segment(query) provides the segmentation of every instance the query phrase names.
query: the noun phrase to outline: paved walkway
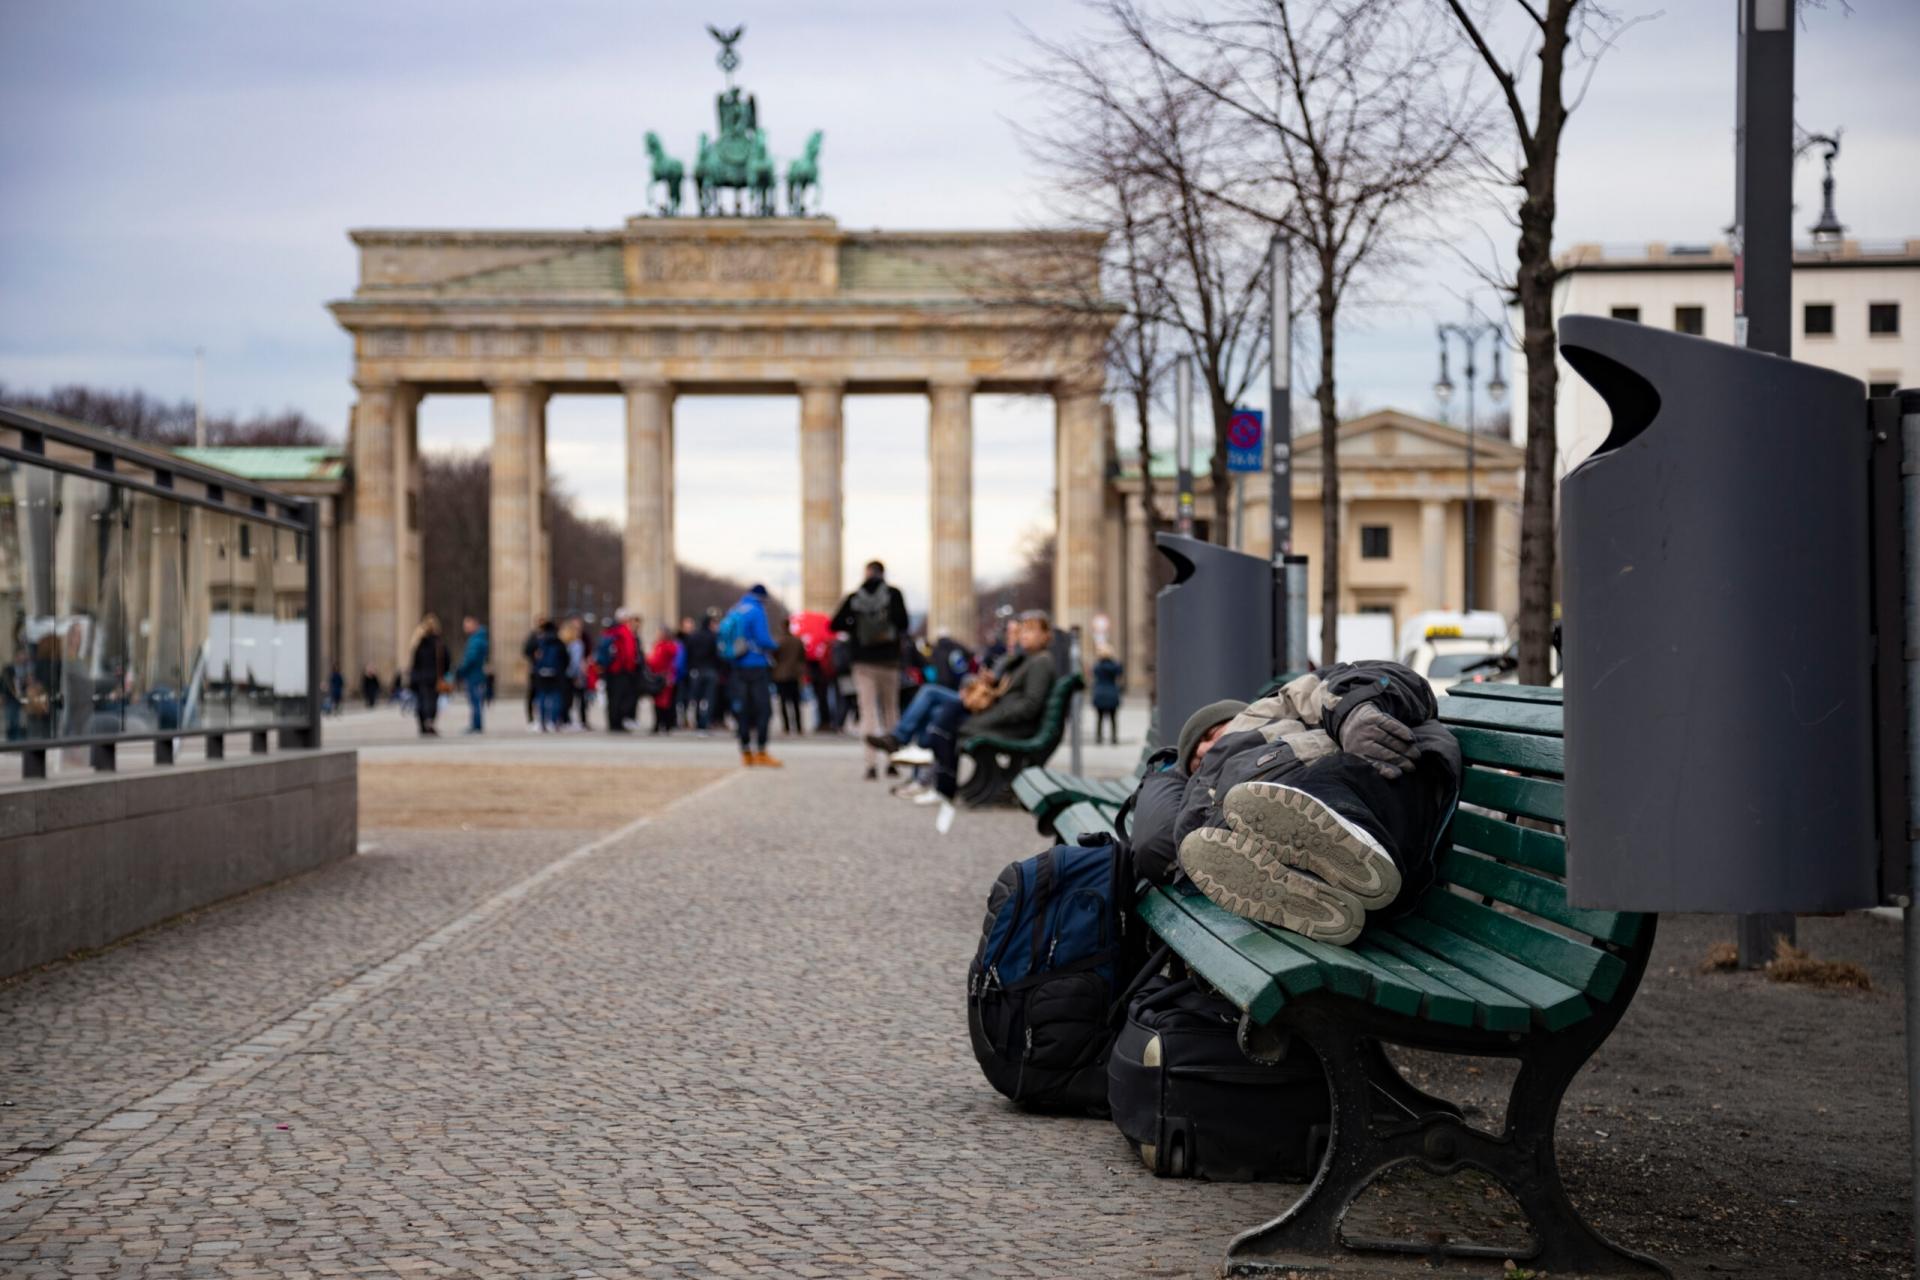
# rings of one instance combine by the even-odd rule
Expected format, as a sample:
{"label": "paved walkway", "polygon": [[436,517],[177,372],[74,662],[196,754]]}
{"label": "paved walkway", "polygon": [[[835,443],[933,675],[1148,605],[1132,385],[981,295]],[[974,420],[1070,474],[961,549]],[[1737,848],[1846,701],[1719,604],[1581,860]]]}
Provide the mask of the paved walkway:
{"label": "paved walkway", "polygon": [[[790,749],[785,771],[725,772],[663,811],[608,833],[367,830],[363,856],[0,990],[0,1148],[21,1150],[0,1190],[0,1272],[10,1275],[163,1274],[664,1275],[929,1275],[1197,1274],[1212,1269],[1228,1227],[1278,1199],[1276,1190],[1153,1184],[1106,1122],[1014,1115],[982,1082],[965,1042],[961,989],[986,887],[1000,864],[1039,842],[1014,814],[967,815],[946,841],[932,835],[930,812],[889,800],[859,779],[848,745]],[[611,745],[585,737],[371,747],[363,768],[430,758],[633,759],[639,769],[731,763],[725,742]],[[339,736],[389,736],[372,722]]]}

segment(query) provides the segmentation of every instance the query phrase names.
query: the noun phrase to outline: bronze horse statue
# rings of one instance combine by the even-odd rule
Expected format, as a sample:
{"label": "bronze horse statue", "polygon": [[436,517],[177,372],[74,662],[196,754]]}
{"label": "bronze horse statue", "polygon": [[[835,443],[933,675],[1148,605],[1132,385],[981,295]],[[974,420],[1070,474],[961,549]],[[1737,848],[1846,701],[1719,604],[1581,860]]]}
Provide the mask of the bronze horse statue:
{"label": "bronze horse statue", "polygon": [[645,143],[649,154],[651,167],[648,193],[650,198],[655,186],[665,184],[665,198],[657,208],[660,213],[670,216],[677,215],[680,210],[685,173],[683,162],[667,154],[656,132],[648,131],[645,136]]}
{"label": "bronze horse statue", "polygon": [[817,197],[819,181],[819,154],[823,139],[823,132],[815,129],[809,137],[803,155],[789,164],[786,180],[787,209],[791,216],[802,216],[806,214],[805,199],[809,191]]}

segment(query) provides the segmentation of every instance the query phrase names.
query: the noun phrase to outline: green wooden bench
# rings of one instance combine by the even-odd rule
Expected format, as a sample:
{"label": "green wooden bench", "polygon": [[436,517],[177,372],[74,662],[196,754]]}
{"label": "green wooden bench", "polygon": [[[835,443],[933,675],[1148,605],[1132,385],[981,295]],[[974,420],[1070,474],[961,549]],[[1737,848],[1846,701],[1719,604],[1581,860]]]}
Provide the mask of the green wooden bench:
{"label": "green wooden bench", "polygon": [[1004,802],[1010,795],[1012,779],[1023,769],[1045,763],[1059,745],[1065,733],[1072,696],[1083,687],[1084,679],[1077,671],[1056,680],[1047,697],[1040,722],[1031,736],[1015,739],[982,734],[961,740],[959,751],[974,761],[972,774],[958,795],[963,802],[974,807]]}
{"label": "green wooden bench", "polygon": [[[1655,916],[1583,910],[1568,906],[1564,886],[1562,707],[1558,690],[1483,683],[1456,687],[1440,707],[1467,760],[1459,810],[1437,869],[1439,879],[1408,915],[1369,927],[1351,948],[1334,948],[1233,915],[1190,890],[1154,889],[1144,896],[1138,911],[1189,967],[1242,1009],[1241,1046],[1254,1060],[1272,1059],[1292,1034],[1318,1054],[1331,1082],[1333,1121],[1328,1153],[1313,1183],[1285,1214],[1232,1240],[1226,1266],[1237,1273],[1322,1265],[1352,1248],[1520,1259],[1548,1273],[1668,1274],[1659,1263],[1610,1244],[1583,1221],[1564,1193],[1554,1154],[1555,1124],[1562,1098],[1576,1074],[1619,1022],[1641,979],[1655,935]],[[1500,1182],[1526,1212],[1536,1242],[1530,1253],[1452,1241],[1361,1241],[1343,1236],[1341,1222],[1357,1196],[1388,1169],[1407,1162],[1439,1175],[1475,1168]],[[1454,1106],[1412,1087],[1380,1047],[1389,1043],[1451,1053],[1519,1059],[1520,1065],[1500,1134],[1474,1128]]]}
{"label": "green wooden bench", "polygon": [[[1063,844],[1077,844],[1082,835],[1098,834],[1110,837],[1115,835],[1118,829],[1116,820],[1121,803],[1083,800],[1077,801],[1054,813],[1049,821],[1052,836]],[[1043,834],[1047,833],[1047,827],[1042,827]]]}
{"label": "green wooden bench", "polygon": [[1092,801],[1116,807],[1123,803],[1137,787],[1156,749],[1158,717],[1157,708],[1150,718],[1145,741],[1132,773],[1126,777],[1112,778],[1086,777],[1041,766],[1027,767],[1014,778],[1012,789],[1015,800],[1035,817],[1041,834],[1054,833],[1053,817],[1069,806],[1086,801]]}

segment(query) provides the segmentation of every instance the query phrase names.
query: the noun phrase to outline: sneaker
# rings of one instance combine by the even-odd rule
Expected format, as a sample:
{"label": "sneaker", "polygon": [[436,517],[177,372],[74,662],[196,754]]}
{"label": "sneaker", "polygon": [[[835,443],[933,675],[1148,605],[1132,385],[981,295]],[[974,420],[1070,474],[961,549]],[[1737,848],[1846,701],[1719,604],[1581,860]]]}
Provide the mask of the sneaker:
{"label": "sneaker", "polygon": [[954,822],[957,811],[951,802],[943,801],[937,814],[935,827],[937,834],[944,836],[949,833]]}
{"label": "sneaker", "polygon": [[928,748],[920,746],[908,746],[893,751],[889,757],[892,763],[913,766],[927,765],[934,762],[933,754]]}
{"label": "sneaker", "polygon": [[[867,746],[886,753],[892,753],[898,751],[903,744],[891,734],[882,735],[864,735],[864,741]],[[830,732],[831,730],[824,726],[818,732]]]}
{"label": "sneaker", "polygon": [[878,771],[876,767],[870,765],[865,770],[864,775],[864,780],[871,781],[877,780],[878,776]]}
{"label": "sneaker", "polygon": [[753,763],[759,766],[777,768],[784,767],[780,761],[763,750],[755,754]]}
{"label": "sneaker", "polygon": [[914,795],[911,802],[918,806],[928,806],[943,803],[943,798],[936,789],[927,788]]}
{"label": "sneaker", "polygon": [[885,768],[885,776],[890,777],[899,777],[899,769],[890,759]]}
{"label": "sneaker", "polygon": [[1263,840],[1283,863],[1309,872],[1354,897],[1367,910],[1377,910],[1388,906],[1401,889],[1402,878],[1390,855],[1375,837],[1308,792],[1276,782],[1251,781],[1232,787],[1222,807],[1229,827]]}
{"label": "sneaker", "polygon": [[1192,832],[1179,844],[1179,865],[1206,897],[1235,914],[1282,928],[1330,945],[1348,945],[1361,934],[1366,913],[1357,898],[1313,875],[1287,866],[1275,853],[1273,844],[1247,832],[1217,828],[1202,828]]}
{"label": "sneaker", "polygon": [[930,789],[916,780],[910,780],[906,783],[896,785],[890,789],[889,793],[894,796],[903,799],[911,800],[924,793],[928,792]]}

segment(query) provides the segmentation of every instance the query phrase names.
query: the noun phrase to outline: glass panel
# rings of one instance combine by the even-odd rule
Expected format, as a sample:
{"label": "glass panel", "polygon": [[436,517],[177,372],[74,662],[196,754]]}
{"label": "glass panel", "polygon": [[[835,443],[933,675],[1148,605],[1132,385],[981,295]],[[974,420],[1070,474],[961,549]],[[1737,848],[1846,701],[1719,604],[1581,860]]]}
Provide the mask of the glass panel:
{"label": "glass panel", "polygon": [[124,629],[117,638],[112,631],[123,619],[120,586],[122,531],[116,488],[103,481],[60,473],[55,479],[53,613],[41,620],[43,654],[52,638],[54,734],[63,738],[117,732],[121,726],[119,676],[124,666]]}
{"label": "glass panel", "polygon": [[6,636],[5,670],[0,675],[0,703],[4,704],[5,736],[10,741],[53,736],[60,646],[52,624],[56,493],[52,471],[0,458],[0,602],[0,635]]}
{"label": "glass panel", "polygon": [[276,665],[277,717],[288,722],[308,723],[311,719],[308,701],[308,615],[311,605],[307,593],[306,534],[277,528],[275,535],[276,557],[276,617],[278,621]]}
{"label": "glass panel", "polygon": [[128,540],[127,600],[130,624],[128,725],[142,733],[182,728],[191,651],[188,646],[185,517],[187,510],[181,502],[137,493],[132,496],[132,519]]}
{"label": "glass panel", "polygon": [[232,564],[238,553],[235,517],[220,511],[195,509],[190,522],[188,578],[189,616],[187,634],[195,656],[189,675],[186,722],[191,727],[221,729],[233,724],[230,702],[232,682]]}
{"label": "glass panel", "polygon": [[237,554],[232,563],[232,646],[233,666],[232,713],[235,724],[272,723],[275,667],[274,598],[274,564],[272,527],[244,518],[236,519]]}

